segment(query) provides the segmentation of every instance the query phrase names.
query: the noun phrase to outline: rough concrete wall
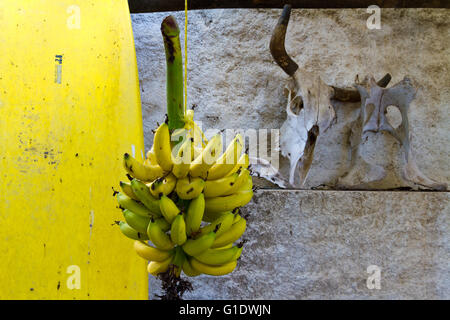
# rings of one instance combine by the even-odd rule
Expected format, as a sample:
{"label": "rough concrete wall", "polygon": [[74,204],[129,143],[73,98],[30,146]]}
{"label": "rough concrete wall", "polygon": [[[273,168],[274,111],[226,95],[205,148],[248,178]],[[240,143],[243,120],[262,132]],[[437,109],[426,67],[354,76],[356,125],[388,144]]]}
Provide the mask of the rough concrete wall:
{"label": "rough concrete wall", "polygon": [[[248,213],[248,228],[244,236],[248,240],[236,270],[231,274],[223,277],[201,276],[191,279],[195,290],[185,296],[191,299],[450,299],[450,244],[448,234],[450,227],[449,193],[439,192],[420,193],[414,192],[330,191],[311,191],[259,190],[254,199],[243,211]],[[371,264],[381,268],[380,289],[369,290],[366,284],[368,276],[367,269]],[[160,283],[151,276],[150,285],[150,298],[159,293]]]}
{"label": "rough concrete wall", "polygon": [[[187,298],[222,299],[255,299],[386,298],[390,299],[409,298],[450,298],[448,193],[298,191],[260,190],[245,210],[249,215],[249,227],[244,237],[249,239],[238,269],[233,274],[219,278],[200,276],[193,281],[195,290]],[[356,75],[362,77],[371,74],[379,78],[388,72],[393,75],[392,85],[407,75],[414,79],[418,92],[409,112],[413,147],[419,168],[428,176],[442,182],[449,182],[449,113],[450,53],[450,10],[404,10],[384,9],[382,13],[382,30],[367,30],[366,25],[367,13],[363,10],[293,10],[286,41],[288,51],[296,61],[310,71],[318,72],[329,85],[351,86]],[[196,119],[202,121],[204,128],[247,128],[264,129],[280,128],[286,116],[283,89],[287,77],[272,60],[268,47],[271,32],[281,10],[208,10],[189,12],[188,105],[197,104]],[[146,148],[151,147],[153,136],[151,131],[165,116],[165,62],[159,22],[169,13],[132,15],[140,78]],[[351,121],[357,117],[359,105],[335,103],[338,121],[331,129],[320,135],[306,188],[334,181],[347,167],[345,142]],[[379,134],[367,146],[369,160],[388,168],[393,174],[389,187],[398,187],[399,165],[403,164],[398,143],[389,135]],[[368,290],[366,286],[367,268],[372,263],[382,269],[381,290]],[[150,299],[158,291],[159,283],[150,277]],[[182,30],[184,28],[184,12],[174,13]],[[288,168],[287,160],[281,158],[281,171],[286,172]]]}
{"label": "rough concrete wall", "polygon": [[[417,158],[417,164],[424,174],[439,181],[448,183],[450,179],[449,138],[450,62],[450,10],[440,9],[382,9],[380,30],[370,30],[365,26],[369,15],[363,10],[293,10],[287,33],[286,46],[292,57],[307,70],[320,73],[326,84],[351,87],[356,76],[372,75],[378,79],[388,72],[393,76],[392,85],[407,75],[414,79],[418,92],[409,112],[412,137],[412,146]],[[188,105],[198,104],[196,119],[202,121],[203,128],[262,129],[280,128],[286,116],[283,89],[287,77],[273,61],[268,48],[271,33],[281,10],[205,10],[189,12],[188,59]],[[151,146],[153,136],[151,130],[163,118],[165,111],[165,60],[159,25],[167,13],[153,13],[132,15],[141,84],[146,148]],[[334,182],[348,167],[346,142],[350,123],[359,113],[359,103],[345,104],[336,103],[337,123],[320,135],[306,188]],[[393,137],[379,133],[365,145],[368,161],[385,167],[393,174],[387,187],[395,188],[401,186],[398,178],[403,161],[399,145]],[[184,12],[173,13],[184,30]],[[288,161],[280,157],[282,172],[287,172]]]}

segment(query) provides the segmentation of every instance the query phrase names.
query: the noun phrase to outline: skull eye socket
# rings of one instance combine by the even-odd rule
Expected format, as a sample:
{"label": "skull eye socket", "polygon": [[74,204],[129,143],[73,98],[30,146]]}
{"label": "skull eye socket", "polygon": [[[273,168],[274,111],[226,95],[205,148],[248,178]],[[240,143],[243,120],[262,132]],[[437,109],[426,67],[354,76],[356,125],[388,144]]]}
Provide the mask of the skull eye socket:
{"label": "skull eye socket", "polygon": [[386,118],[390,125],[395,129],[397,128],[401,125],[402,121],[402,116],[400,111],[398,107],[393,105],[389,105],[385,110]]}
{"label": "skull eye socket", "polygon": [[303,104],[303,100],[301,96],[296,96],[292,101],[290,105],[291,112],[295,114],[295,115],[299,115],[300,111],[302,110],[304,106]]}

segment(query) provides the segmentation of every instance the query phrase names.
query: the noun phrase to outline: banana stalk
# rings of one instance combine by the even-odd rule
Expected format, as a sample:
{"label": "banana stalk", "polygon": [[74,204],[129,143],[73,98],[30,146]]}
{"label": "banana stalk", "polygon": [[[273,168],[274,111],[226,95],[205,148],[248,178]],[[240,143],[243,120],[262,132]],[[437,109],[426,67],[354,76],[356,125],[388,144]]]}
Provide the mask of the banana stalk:
{"label": "banana stalk", "polygon": [[179,36],[180,31],[174,16],[168,16],[163,21],[161,25],[161,30],[164,41],[166,59],[167,71],[166,87],[167,103],[168,125],[170,130],[184,127],[184,115],[183,92],[183,81],[182,58],[180,41]]}

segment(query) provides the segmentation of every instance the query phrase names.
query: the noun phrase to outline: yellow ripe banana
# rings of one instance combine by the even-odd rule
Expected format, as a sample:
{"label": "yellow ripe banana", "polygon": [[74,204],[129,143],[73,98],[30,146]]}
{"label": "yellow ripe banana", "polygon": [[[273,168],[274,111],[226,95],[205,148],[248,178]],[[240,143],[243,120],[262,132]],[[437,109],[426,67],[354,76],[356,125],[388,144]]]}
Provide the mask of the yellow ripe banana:
{"label": "yellow ripe banana", "polygon": [[166,251],[153,247],[142,241],[137,241],[137,239],[134,243],[134,248],[138,255],[144,259],[148,260],[149,261],[156,261],[161,262],[173,256],[173,250]]}
{"label": "yellow ripe banana", "polygon": [[151,275],[156,276],[160,273],[167,271],[170,265],[173,260],[173,256],[172,256],[167,259],[161,262],[156,261],[152,261],[148,264],[147,269],[148,273],[153,274]]}
{"label": "yellow ripe banana", "polygon": [[205,148],[208,143],[208,141],[202,131],[194,121],[193,125],[194,137],[197,146],[197,141],[201,140],[200,141],[200,142],[202,149]]}
{"label": "yellow ripe banana", "polygon": [[172,170],[173,162],[172,164],[171,140],[168,126],[165,122],[158,127],[155,133],[153,147],[156,159],[160,167],[164,170],[169,172]]}
{"label": "yellow ripe banana", "polygon": [[247,169],[249,165],[249,158],[248,154],[244,153],[243,153],[239,159],[237,163],[230,172],[229,172],[225,175],[231,175],[239,171],[239,169]]}
{"label": "yellow ripe banana", "polygon": [[212,214],[221,212],[230,211],[236,208],[246,205],[252,198],[253,194],[253,190],[247,190],[245,191],[241,191],[231,195],[227,196],[206,199],[205,204],[205,211]]}
{"label": "yellow ripe banana", "polygon": [[134,200],[139,200],[139,199],[134,193],[132,190],[131,185],[129,182],[120,181],[120,186],[123,193],[129,197]]}
{"label": "yellow ripe banana", "polygon": [[214,180],[207,180],[205,183],[204,191],[205,198],[212,198],[217,197],[229,192],[235,185],[238,179],[239,175],[240,174],[236,173],[234,174],[220,179]]}
{"label": "yellow ripe banana", "polygon": [[213,244],[210,248],[217,248],[222,247],[230,243],[232,243],[239,239],[245,231],[246,227],[246,220],[242,218],[237,222],[238,223],[232,225],[230,229],[226,232],[217,237]]}
{"label": "yellow ripe banana", "polygon": [[227,148],[224,154],[218,158],[215,164],[209,169],[207,179],[210,180],[214,180],[222,178],[226,176],[228,172],[230,172],[236,165],[241,154],[243,146],[242,137],[239,133],[236,136]]}
{"label": "yellow ripe banana", "polygon": [[124,153],[124,166],[127,172],[133,177],[142,181],[152,181],[157,178],[165,174],[164,170],[160,166],[156,165],[145,165],[137,160],[127,153]]}
{"label": "yellow ripe banana", "polygon": [[147,231],[148,224],[150,223],[151,218],[138,215],[127,209],[123,210],[123,215],[128,225],[137,231],[145,234]]}
{"label": "yellow ripe banana", "polygon": [[175,187],[177,180],[177,179],[171,172],[170,174],[164,177],[159,178],[153,181],[149,186],[150,192],[154,197],[158,198],[162,196],[163,195],[167,195],[171,193]]}
{"label": "yellow ripe banana", "polygon": [[185,243],[187,239],[186,230],[186,225],[185,220],[182,213],[180,212],[175,218],[172,223],[171,228],[170,237],[173,243],[180,246],[184,244]]}
{"label": "yellow ripe banana", "polygon": [[191,256],[195,256],[205,251],[211,247],[214,242],[216,238],[216,236],[215,232],[211,232],[202,236],[197,239],[188,239],[184,244],[182,247],[184,251],[185,252],[189,255]]}
{"label": "yellow ripe banana", "polygon": [[217,250],[221,249],[225,249],[233,247],[233,243],[230,243],[222,247],[214,248]]}
{"label": "yellow ripe banana", "polygon": [[195,277],[201,274],[202,273],[196,270],[192,267],[190,262],[188,258],[184,261],[182,268],[182,269],[186,276],[193,277]]}
{"label": "yellow ripe banana", "polygon": [[191,132],[191,136],[195,137],[194,138],[195,144],[197,146],[199,141],[203,149],[208,142],[206,138],[201,130],[194,121],[193,119],[194,115],[194,111],[192,110],[187,110],[185,117],[185,129],[189,130]]}
{"label": "yellow ripe banana", "polygon": [[126,195],[120,192],[118,192],[116,197],[119,204],[123,209],[127,209],[141,216],[146,217],[152,217],[156,216],[155,213],[151,212],[147,207],[140,203],[132,199]]}
{"label": "yellow ripe banana", "polygon": [[216,266],[228,263],[239,258],[243,248],[241,248],[235,246],[225,249],[209,249],[198,255],[194,258],[205,264],[212,265]]}
{"label": "yellow ripe banana", "polygon": [[125,222],[121,221],[117,223],[118,224],[122,233],[126,236],[131,239],[138,240],[147,240],[149,239],[146,233],[141,233],[135,230]]}
{"label": "yellow ripe banana", "polygon": [[192,258],[191,263],[192,267],[199,271],[200,272],[210,275],[217,276],[225,275],[232,272],[235,268],[237,264],[237,260],[232,261],[222,265],[216,266],[209,265],[205,264],[194,258]]}
{"label": "yellow ripe banana", "polygon": [[239,188],[236,192],[239,193],[239,192],[243,192],[252,190],[253,184],[252,177],[249,175],[248,174],[244,182]]}
{"label": "yellow ripe banana", "polygon": [[186,128],[191,129],[193,127],[194,119],[193,121],[194,114],[194,110],[192,109],[188,109],[190,110],[186,110],[185,117],[184,116],[185,126]]}
{"label": "yellow ripe banana", "polygon": [[189,176],[181,179],[178,179],[177,182],[175,189],[177,194],[179,198],[184,200],[188,200],[196,198],[201,194],[203,190],[205,185],[205,181],[203,179],[199,178],[190,178]]}
{"label": "yellow ripe banana", "polygon": [[211,167],[220,155],[222,148],[222,139],[220,134],[216,134],[208,143],[204,149],[203,149],[201,154],[193,160],[190,166],[190,170],[189,174],[193,177],[200,177],[206,179],[209,168]]}
{"label": "yellow ripe banana", "polygon": [[[189,144],[183,147],[189,148],[188,153],[182,155],[185,156],[189,163],[189,164],[201,153],[202,149],[202,147],[199,147],[199,142],[201,146],[201,141],[198,140],[198,136],[196,136],[195,131],[194,129],[191,129],[187,130],[188,133],[186,137],[189,141],[185,141],[183,142]],[[190,155],[190,159],[188,159],[189,157]]]}
{"label": "yellow ripe banana", "polygon": [[152,148],[147,152],[146,157],[149,162],[150,165],[158,165],[157,159],[156,158],[156,154],[155,156],[153,145]]}
{"label": "yellow ripe banana", "polygon": [[[250,181],[252,184],[252,179],[251,179],[250,175],[250,171],[247,169],[239,169],[242,171],[240,171],[237,179],[233,186],[222,194],[221,196],[225,196],[230,195],[243,190],[241,187],[243,187],[245,183],[248,183],[248,178],[250,177]],[[246,190],[252,189],[252,185],[248,188]],[[239,173],[234,173],[237,174]]]}
{"label": "yellow ripe banana", "polygon": [[[142,182],[134,178],[131,182],[131,187],[134,193],[148,210],[152,213],[154,217],[160,217],[161,215],[159,200],[153,197],[150,192],[149,188]],[[131,208],[128,208],[132,211],[139,214],[139,213],[135,211]]]}
{"label": "yellow ripe banana", "polygon": [[200,194],[197,198],[193,199],[190,203],[186,215],[186,231],[188,235],[191,235],[199,230],[203,217],[205,206],[205,202],[204,195]]}
{"label": "yellow ripe banana", "polygon": [[186,137],[184,143],[183,141],[181,145],[177,151],[177,146],[175,146],[172,152],[175,152],[175,155],[171,155],[173,156],[172,162],[173,160],[173,166],[172,171],[173,175],[177,178],[183,178],[187,176],[189,172],[192,156],[192,143],[190,138]]}
{"label": "yellow ripe banana", "polygon": [[234,221],[233,219],[233,224],[234,224],[239,221],[242,217],[238,214],[235,214]]}
{"label": "yellow ripe banana", "polygon": [[160,200],[160,206],[161,212],[163,216],[169,224],[173,224],[172,223],[175,218],[180,212],[180,211],[176,204],[171,199],[166,196],[163,195]]}
{"label": "yellow ripe banana", "polygon": [[197,237],[201,236],[217,229],[216,233],[216,237],[218,237],[222,234],[229,230],[233,224],[234,219],[234,215],[232,212],[228,212],[221,215],[215,220],[210,224],[201,228],[200,229],[198,233]]}
{"label": "yellow ripe banana", "polygon": [[200,156],[203,150],[204,149],[200,147],[196,147],[192,145],[191,149],[192,153],[192,160],[196,159],[199,155]]}
{"label": "yellow ripe banana", "polygon": [[148,226],[147,232],[148,236],[151,241],[158,249],[163,250],[169,250],[173,248],[174,244],[171,240],[169,236],[162,230],[158,224],[154,223],[154,221],[151,221]]}

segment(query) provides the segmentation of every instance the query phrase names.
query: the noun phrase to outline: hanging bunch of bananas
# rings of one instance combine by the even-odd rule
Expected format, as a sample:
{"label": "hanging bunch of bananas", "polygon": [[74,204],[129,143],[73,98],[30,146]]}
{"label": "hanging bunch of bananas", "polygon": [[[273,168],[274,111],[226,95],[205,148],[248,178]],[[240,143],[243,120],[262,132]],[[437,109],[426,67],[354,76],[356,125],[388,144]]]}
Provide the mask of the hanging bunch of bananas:
{"label": "hanging bunch of bananas", "polygon": [[[121,190],[117,195],[118,202],[123,211],[125,221],[119,224],[124,235],[136,240],[135,249],[140,256],[150,261],[148,268],[149,273],[156,275],[167,270],[171,264],[176,266],[178,276],[182,269],[186,275],[193,276],[203,273],[213,275],[222,275],[233,271],[243,249],[241,245],[233,245],[245,231],[247,221],[239,215],[238,208],[248,203],[253,196],[252,181],[248,168],[248,155],[242,152],[243,140],[238,133],[222,155],[222,140],[219,134],[205,143],[204,147],[195,146],[195,133],[199,131],[191,121],[186,121],[186,127],[170,132],[167,123],[161,124],[155,132],[153,147],[147,154],[147,158],[143,164],[128,154],[124,154],[124,167],[133,179],[129,182],[120,182]],[[147,244],[145,240],[150,240],[152,245]]]}
{"label": "hanging bunch of bananas", "polygon": [[148,151],[145,162],[141,162],[126,153],[123,159],[124,166],[130,178],[130,182],[120,182],[121,192],[117,192],[117,200],[123,211],[124,221],[119,222],[120,229],[125,236],[135,240],[134,247],[138,255],[149,261],[148,272],[154,276],[171,269],[178,278],[182,272],[188,276],[196,276],[203,273],[217,276],[227,274],[234,270],[243,249],[243,242],[236,244],[246,229],[246,221],[239,213],[239,208],[247,204],[253,196],[252,181],[248,168],[249,162],[248,156],[243,150],[243,139],[238,133],[222,154],[222,137],[218,133],[208,141],[199,127],[194,123],[194,110],[189,110],[185,113],[183,109],[183,85],[181,61],[181,52],[178,35],[179,30],[174,18],[170,16],[163,20],[161,28],[166,48],[167,76],[167,101],[168,119],[156,129],[152,148]]}

